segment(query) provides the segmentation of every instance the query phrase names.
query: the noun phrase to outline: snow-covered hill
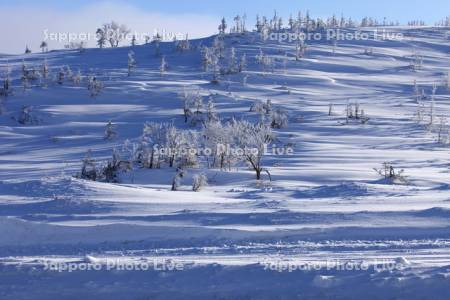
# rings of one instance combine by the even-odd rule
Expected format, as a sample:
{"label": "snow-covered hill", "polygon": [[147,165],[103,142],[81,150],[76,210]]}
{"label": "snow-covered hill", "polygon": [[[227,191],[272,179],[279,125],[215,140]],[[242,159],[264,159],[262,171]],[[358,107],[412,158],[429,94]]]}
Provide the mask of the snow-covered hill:
{"label": "snow-covered hill", "polygon": [[[191,41],[191,50],[175,51],[175,43],[161,43],[160,55],[156,55],[155,44],[118,48],[53,51],[48,53],[0,57],[0,64],[11,67],[13,94],[3,99],[0,118],[0,299],[94,299],[184,299],[188,298],[253,299],[330,299],[343,298],[448,299],[450,295],[450,180],[447,118],[450,114],[448,78],[450,45],[445,28],[389,28],[404,37],[400,39],[377,40],[309,41],[304,57],[296,61],[296,43],[263,40],[255,33],[226,35],[223,65],[227,64],[230,48],[235,47],[237,57],[247,56],[247,67],[243,72],[221,76],[217,84],[211,83],[212,73],[203,71],[201,47],[214,44],[214,37]],[[205,104],[211,99],[224,123],[230,119],[257,121],[261,113],[249,111],[256,100],[265,103],[269,98],[273,106],[288,112],[289,125],[274,129],[277,145],[292,147],[293,155],[269,153],[263,157],[263,167],[269,171],[272,179],[265,173],[260,181],[255,181],[255,173],[242,162],[225,169],[206,168],[204,162],[187,169],[178,191],[170,191],[177,168],[164,165],[159,169],[141,168],[137,163],[115,183],[76,178],[88,150],[98,163],[110,159],[114,147],[124,156],[140,143],[145,122],[171,122],[178,128],[200,132],[202,127],[185,124],[183,113],[183,93],[199,93]],[[42,68],[45,58],[50,69],[47,87],[35,80],[22,84],[22,64],[29,70]],[[66,76],[59,85],[57,77],[62,66],[69,66],[74,74],[79,70],[83,77],[76,85]],[[394,180],[384,178],[373,170],[383,168],[383,162],[404,173]],[[105,85],[97,96],[92,97],[87,89],[87,76],[94,76]],[[147,265],[148,271],[107,268],[112,262]],[[192,192],[193,178],[203,172],[210,183],[199,192]],[[347,118],[347,109],[357,106],[364,111],[364,118]],[[112,121],[116,137],[104,139],[107,121]],[[134,51],[136,65],[128,76],[128,53]],[[262,53],[272,61],[270,66],[264,66],[256,59]],[[70,264],[75,270],[48,270],[49,265],[61,268]],[[162,54],[168,64],[165,73],[160,70]],[[97,265],[99,269],[81,270],[86,265]]]}

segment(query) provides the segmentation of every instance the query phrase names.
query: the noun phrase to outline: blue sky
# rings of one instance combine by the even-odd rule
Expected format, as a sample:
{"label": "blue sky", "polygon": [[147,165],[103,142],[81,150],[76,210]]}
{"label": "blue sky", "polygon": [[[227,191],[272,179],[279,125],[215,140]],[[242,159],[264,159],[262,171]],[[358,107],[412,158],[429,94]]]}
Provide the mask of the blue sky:
{"label": "blue sky", "polygon": [[[300,0],[296,1],[278,0],[225,0],[221,1],[203,0],[132,0],[128,1],[116,0],[89,1],[85,0],[42,0],[38,1],[24,0],[0,0],[0,33],[4,41],[0,45],[0,53],[21,53],[27,44],[34,51],[38,50],[38,45],[43,38],[43,31],[48,30],[55,32],[78,32],[95,31],[95,28],[108,21],[115,20],[127,24],[130,28],[141,32],[145,30],[150,32],[158,27],[177,33],[189,33],[191,37],[205,36],[216,32],[218,23],[222,15],[231,23],[233,15],[247,13],[249,25],[253,25],[256,14],[272,16],[275,8],[282,17],[288,17],[290,13],[295,15],[299,9],[303,11],[308,9],[313,17],[326,17],[333,14],[360,19],[365,16],[375,17],[381,20],[385,17],[389,20],[405,23],[410,20],[421,19],[431,24],[450,15],[450,0],[440,0],[419,1],[411,0],[376,0],[372,1],[356,0]],[[54,44],[50,48],[62,48],[63,44]]]}
{"label": "blue sky", "polygon": [[[375,16],[382,19],[385,15],[388,19],[404,22],[412,19],[423,19],[429,22],[433,22],[450,14],[450,0],[431,0],[427,1],[407,0],[376,0],[372,1],[356,0],[300,0],[296,1],[280,0],[276,1],[270,0],[228,0],[222,1],[200,0],[133,0],[131,1],[123,1],[123,3],[131,4],[146,11],[172,14],[183,13],[190,13],[232,16],[239,13],[247,12],[247,14],[271,14],[275,8],[283,15],[287,15],[292,12],[309,9],[313,15],[318,16],[343,13],[354,18],[360,18],[367,15]],[[72,10],[99,1],[77,0],[42,0],[38,2],[29,0],[0,0],[0,6],[35,6],[56,8],[62,10]],[[122,3],[120,1],[111,0],[110,2]]]}

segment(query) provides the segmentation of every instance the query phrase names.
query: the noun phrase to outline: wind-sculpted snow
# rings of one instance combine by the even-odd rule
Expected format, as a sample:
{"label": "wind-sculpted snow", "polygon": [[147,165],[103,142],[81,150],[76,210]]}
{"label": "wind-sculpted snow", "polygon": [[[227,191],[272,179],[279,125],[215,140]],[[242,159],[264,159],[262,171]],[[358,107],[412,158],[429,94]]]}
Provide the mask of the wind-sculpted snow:
{"label": "wind-sculpted snow", "polygon": [[[448,144],[437,140],[447,127],[439,125],[450,112],[450,90],[442,84],[450,68],[450,45],[443,28],[394,29],[405,36],[400,40],[339,41],[334,51],[330,41],[311,41],[303,58],[295,60],[295,43],[262,40],[254,33],[226,36],[226,48],[235,47],[238,55],[246,54],[248,64],[245,72],[221,76],[217,84],[211,83],[211,72],[203,72],[200,48],[177,53],[172,43],[161,43],[161,51],[168,65],[162,73],[160,69],[161,57],[155,55],[155,44],[132,47],[136,65],[128,77],[127,57],[131,48],[66,50],[15,56],[0,56],[0,64],[10,63],[14,92],[2,104],[0,119],[0,299],[362,299],[448,299],[450,295],[450,158]],[[268,153],[263,158],[264,171],[260,181],[255,181],[255,174],[244,164],[221,168],[206,168],[206,162],[187,170],[175,192],[171,190],[176,168],[163,165],[159,170],[133,165],[133,170],[120,175],[116,183],[80,179],[82,161],[89,149],[96,162],[105,162],[113,152],[141,142],[145,122],[166,122],[178,128],[200,132],[201,127],[184,123],[182,98],[185,91],[197,93],[207,102],[211,98],[222,121],[243,120],[257,122],[262,114],[249,109],[255,102],[271,100],[272,105],[287,112],[289,123],[283,128],[274,128],[276,146],[291,146],[294,155]],[[62,85],[52,80],[48,86],[23,89],[21,79],[22,60],[30,67],[38,68],[45,57],[54,74],[63,65],[87,75],[93,75],[105,85],[99,94],[91,97],[86,80],[78,86],[66,80]],[[106,269],[109,260],[145,264],[148,271]],[[275,71],[264,70],[255,57],[261,52],[275,60]],[[364,110],[364,118],[346,118],[346,108],[357,105]],[[326,268],[327,261],[343,265],[369,265],[365,270]],[[199,175],[208,177],[208,184],[198,192],[192,192],[192,184]],[[32,117],[24,125],[19,122],[23,106],[32,106]],[[423,60],[422,68],[413,71],[410,64],[413,54],[420,54]],[[47,269],[49,263],[74,266],[73,272]],[[191,41],[192,45],[212,45],[214,37]],[[396,176],[383,178],[384,166],[393,166]],[[114,126],[114,138],[104,137],[108,121]],[[183,270],[166,270],[154,267],[178,264]],[[100,270],[78,270],[86,264],[98,265]],[[425,94],[415,96],[414,81]],[[430,125],[431,102],[434,110],[434,125]],[[437,85],[432,102],[433,83]]]}

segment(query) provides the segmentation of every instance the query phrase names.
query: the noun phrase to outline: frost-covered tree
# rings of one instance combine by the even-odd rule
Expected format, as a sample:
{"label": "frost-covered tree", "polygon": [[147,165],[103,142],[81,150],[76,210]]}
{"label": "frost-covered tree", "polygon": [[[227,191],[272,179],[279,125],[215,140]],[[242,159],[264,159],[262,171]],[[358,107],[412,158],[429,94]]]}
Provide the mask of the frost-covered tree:
{"label": "frost-covered tree", "polygon": [[182,145],[183,141],[180,139],[181,137],[180,133],[178,129],[172,125],[171,125],[166,128],[165,133],[165,149],[168,149],[169,153],[167,156],[168,164],[169,162],[169,167],[174,167],[176,160],[178,154],[177,153],[180,149],[181,144]]}
{"label": "frost-covered tree", "polygon": [[423,66],[423,57],[418,53],[414,51],[411,57],[410,64],[410,68],[414,71],[420,70]]}
{"label": "frost-covered tree", "polygon": [[276,128],[278,129],[286,127],[288,124],[288,117],[287,113],[284,110],[278,109],[273,111],[270,114],[270,125],[272,128]]}
{"label": "frost-covered tree", "polygon": [[29,125],[37,123],[37,121],[33,114],[33,107],[31,106],[23,106],[20,114],[18,119],[17,120],[20,124],[25,125]]}
{"label": "frost-covered tree", "polygon": [[443,116],[442,115],[439,119],[438,134],[438,143],[444,144],[448,144],[450,141],[450,134],[447,118]]}
{"label": "frost-covered tree", "polygon": [[143,167],[148,168],[160,168],[162,161],[164,157],[159,151],[166,143],[166,130],[173,125],[168,123],[162,123],[148,122],[144,124],[143,133],[141,139],[141,144],[140,151],[139,160]]}
{"label": "frost-covered tree", "polygon": [[198,157],[197,153],[199,136],[197,131],[189,130],[183,130],[179,132],[180,140],[182,141],[180,144],[180,149],[178,157],[177,156],[178,162],[178,166],[185,168],[190,167],[194,167],[198,165]]}
{"label": "frost-covered tree", "polygon": [[307,48],[306,44],[303,40],[299,39],[296,45],[296,49],[295,56],[297,61],[301,60],[301,58],[303,58],[305,54],[305,52]]}
{"label": "frost-covered tree", "polygon": [[227,24],[225,18],[222,18],[221,22],[218,28],[220,34],[223,34],[221,35],[225,34],[227,28]]}
{"label": "frost-covered tree", "polygon": [[103,88],[103,83],[94,76],[93,77],[92,75],[88,77],[88,85],[87,87],[91,97],[95,97],[98,95],[99,95]]}
{"label": "frost-covered tree", "polygon": [[113,183],[118,182],[118,175],[120,167],[121,158],[120,157],[120,153],[114,147],[112,157],[106,164],[102,169],[101,173],[105,181],[108,182]]}
{"label": "frost-covered tree", "polygon": [[274,72],[274,63],[273,59],[269,56],[264,54],[261,48],[260,51],[258,55],[256,56],[256,60],[262,67],[263,74],[264,73],[268,71]]}
{"label": "frost-covered tree", "polygon": [[5,96],[5,97],[9,96],[12,92],[12,88],[10,76],[10,70],[9,63],[6,67],[5,73],[3,81],[2,88],[0,94],[0,96]]}
{"label": "frost-covered tree", "polygon": [[[187,51],[191,49],[191,45],[189,39],[188,34],[186,34],[185,39],[175,43],[177,51],[182,52]],[[176,37],[175,38],[176,40]]]}
{"label": "frost-covered tree", "polygon": [[235,48],[233,46],[230,50],[230,52],[228,62],[228,73],[233,74],[237,72],[238,72],[238,66],[237,61]]}
{"label": "frost-covered tree", "polygon": [[[212,80],[210,80],[214,83],[218,83],[219,81],[220,69],[219,60],[219,56],[221,52],[220,47],[216,45],[217,46],[213,46],[213,48],[203,47],[202,52],[202,67],[205,72],[211,72],[212,74]],[[215,48],[218,47],[220,48]]]}
{"label": "frost-covered tree", "polygon": [[47,60],[48,59],[44,58],[44,61],[42,65],[41,70],[42,77],[43,77],[46,81],[49,75],[49,69],[50,71]]}
{"label": "frost-covered tree", "polygon": [[42,52],[43,53],[48,51],[48,46],[47,42],[43,41],[42,41],[40,45],[40,48]]}
{"label": "frost-covered tree", "polygon": [[202,96],[197,93],[195,97],[192,98],[192,102],[191,104],[193,109],[191,119],[191,124],[195,126],[196,125],[201,123],[204,121],[203,116],[203,109],[204,105]]}
{"label": "frost-covered tree", "polygon": [[430,125],[432,125],[434,124],[435,108],[435,96],[437,89],[437,87],[434,83],[432,90],[431,100],[430,105],[430,114],[429,112],[430,118]]}
{"label": "frost-covered tree", "polygon": [[161,35],[157,32],[154,36],[152,42],[155,46],[155,56],[160,56],[161,54],[160,44],[162,40],[162,39]]}
{"label": "frost-covered tree", "polygon": [[416,80],[414,80],[413,87],[413,92],[414,98],[417,104],[421,100],[422,96],[421,92],[420,91],[419,85],[418,85]]}
{"label": "frost-covered tree", "polygon": [[202,106],[202,98],[199,91],[198,90],[196,91],[188,90],[184,87],[183,96],[183,112],[185,123],[187,123],[189,119],[195,116],[195,114],[199,114],[199,111]]}
{"label": "frost-covered tree", "polygon": [[130,76],[134,69],[135,69],[136,65],[135,55],[133,51],[131,49],[128,53],[128,76]]}
{"label": "frost-covered tree", "polygon": [[246,54],[244,53],[240,58],[238,71],[241,73],[242,72],[246,70],[247,64]]}
{"label": "frost-covered tree", "polygon": [[236,134],[235,139],[236,146],[243,150],[243,154],[242,157],[256,174],[256,179],[260,180],[263,169],[262,160],[266,145],[273,141],[273,134],[270,127],[262,123],[254,124],[247,121],[236,121],[233,126]]}
{"label": "frost-covered tree", "polygon": [[159,68],[161,76],[162,75],[164,75],[166,71],[167,67],[167,63],[165,59],[165,58],[164,54],[161,58],[160,68]]}
{"label": "frost-covered tree", "polygon": [[100,48],[104,48],[107,42],[107,34],[104,28],[98,28],[96,32],[97,42],[98,47]]}
{"label": "frost-covered tree", "polygon": [[200,191],[203,187],[207,186],[208,184],[207,176],[204,174],[197,174],[193,176],[193,185],[192,190],[196,192]]}
{"label": "frost-covered tree", "polygon": [[89,149],[86,155],[82,161],[82,165],[80,178],[88,180],[96,181],[97,179],[97,168],[95,160],[92,157],[92,151]]}
{"label": "frost-covered tree", "polygon": [[202,67],[205,72],[207,72],[209,71],[211,66],[212,66],[214,53],[212,49],[207,47],[203,47],[201,51],[202,57]]}
{"label": "frost-covered tree", "polygon": [[202,48],[201,51],[202,58],[201,59],[202,68],[204,72],[208,72],[211,61],[210,56],[211,56],[209,48],[205,46],[205,47]]}
{"label": "frost-covered tree", "polygon": [[[114,21],[112,21],[112,22],[104,24],[101,29],[101,30],[112,48],[118,47],[119,43],[125,39],[130,32],[126,25],[120,24]],[[97,32],[99,32],[98,29]]]}
{"label": "frost-covered tree", "polygon": [[216,36],[213,41],[213,46],[214,52],[219,59],[223,59],[224,57],[225,44],[222,36]]}
{"label": "frost-covered tree", "polygon": [[212,99],[210,98],[207,104],[207,121],[210,122],[215,122],[219,121],[219,118],[216,111],[215,105]]}
{"label": "frost-covered tree", "polygon": [[215,55],[213,56],[212,57],[212,63],[211,61],[212,69],[212,78],[211,82],[215,84],[217,84],[219,83],[220,75],[220,71],[219,58]]}
{"label": "frost-covered tree", "polygon": [[181,168],[177,168],[175,176],[173,178],[172,182],[172,186],[171,190],[173,191],[177,191],[180,187],[183,179],[185,175],[185,171]]}
{"label": "frost-covered tree", "polygon": [[61,67],[57,75],[57,80],[58,84],[62,85],[64,81],[66,74],[64,67]]}
{"label": "frost-covered tree", "polygon": [[78,71],[73,75],[72,80],[74,85],[78,85],[81,84],[82,78],[81,70],[79,68]]}
{"label": "frost-covered tree", "polygon": [[65,78],[72,79],[73,75],[73,73],[69,65],[67,65],[63,67],[65,75]]}
{"label": "frost-covered tree", "polygon": [[226,167],[231,168],[231,165],[236,162],[238,158],[234,156],[234,153],[230,151],[227,151],[227,145],[232,145],[234,140],[234,129],[230,123],[224,125],[219,121],[215,122],[206,122],[202,130],[202,135],[204,138],[203,143],[206,149],[211,149],[211,153],[206,156],[207,162],[209,167],[217,167],[221,169],[225,169]]}

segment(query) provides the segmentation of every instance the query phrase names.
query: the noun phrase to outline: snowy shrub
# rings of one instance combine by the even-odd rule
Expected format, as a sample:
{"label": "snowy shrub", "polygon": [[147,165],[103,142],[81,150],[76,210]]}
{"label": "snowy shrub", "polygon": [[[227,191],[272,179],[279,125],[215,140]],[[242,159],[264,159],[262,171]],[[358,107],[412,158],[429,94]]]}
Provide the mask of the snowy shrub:
{"label": "snowy shrub", "polygon": [[257,112],[259,113],[264,111],[264,103],[260,101],[259,102],[258,100],[254,102],[250,108],[250,112]]}
{"label": "snowy shrub", "polygon": [[203,47],[201,51],[202,59],[201,57],[202,67],[203,71],[207,72],[209,71],[209,67],[212,63],[211,54],[212,56],[210,48],[206,47]]}
{"label": "snowy shrub", "polygon": [[207,104],[207,113],[206,111],[207,117],[207,122],[216,122],[220,120],[220,119],[217,114],[215,107],[215,105],[211,97],[210,98]]}
{"label": "snowy shrub", "polygon": [[173,124],[167,123],[146,123],[144,126],[144,131],[142,136],[140,145],[136,148],[136,161],[140,163],[142,167],[151,168],[160,168],[162,162],[166,162],[170,168],[176,165],[179,167],[191,167],[198,164],[196,152],[191,150],[197,148],[197,144],[198,136],[196,132],[188,130],[178,130]]}
{"label": "snowy shrub", "polygon": [[83,179],[95,181],[97,180],[97,169],[95,160],[92,157],[92,153],[89,149],[85,157],[82,162],[82,166],[81,171],[80,178]]}
{"label": "snowy shrub", "polygon": [[177,149],[180,154],[177,155],[178,165],[179,167],[184,168],[189,167],[193,167],[198,165],[198,160],[196,150],[198,147],[198,133],[190,130],[183,130],[178,133],[179,144],[179,148]]}
{"label": "snowy shrub", "polygon": [[88,79],[88,87],[87,87],[91,97],[95,97],[98,95],[99,95],[103,88],[103,83],[94,76],[89,76]]}
{"label": "snowy shrub", "polygon": [[67,65],[63,67],[65,73],[65,77],[69,79],[73,78],[73,73],[69,65]]}
{"label": "snowy shrub", "polygon": [[416,120],[419,124],[424,121],[425,117],[425,107],[424,103],[419,102],[418,104],[417,102],[417,107],[416,109],[415,116],[414,116]]}
{"label": "snowy shrub", "polygon": [[125,25],[121,25],[118,23],[113,21],[110,23],[105,23],[102,27],[97,29],[96,34],[97,32],[97,43],[101,49],[108,41],[112,48],[118,47],[119,43],[126,38],[130,31]]}
{"label": "snowy shrub", "polygon": [[263,74],[264,73],[269,71],[273,73],[274,71],[274,60],[269,56],[264,54],[261,48],[260,51],[256,58],[257,63],[261,65],[262,69]]}
{"label": "snowy shrub", "polygon": [[219,78],[221,70],[219,63],[219,59],[222,57],[223,47],[221,43],[217,37],[214,41],[213,48],[203,47],[201,52],[202,58],[202,67],[205,72],[212,72],[212,78],[211,82],[216,84],[219,83]]}
{"label": "snowy shrub", "polygon": [[236,53],[235,49],[233,46],[230,50],[230,52],[228,60],[228,68],[227,73],[229,74],[233,74],[238,72],[239,70],[237,62]]}
{"label": "snowy shrub", "polygon": [[104,139],[109,140],[114,139],[117,135],[117,134],[114,129],[115,129],[115,125],[110,121],[109,120],[106,126],[104,137]]}
{"label": "snowy shrub", "polygon": [[24,78],[30,81],[36,80],[38,76],[38,71],[33,68],[28,68],[23,59],[22,64],[22,78]]}
{"label": "snowy shrub", "polygon": [[269,99],[265,101],[267,102],[265,103],[264,103],[258,100],[255,101],[250,108],[250,112],[254,112],[263,113],[268,115],[271,113],[272,109],[272,103],[270,99]]}
{"label": "snowy shrub", "polygon": [[119,177],[118,177],[120,173],[124,173],[133,170],[133,163],[129,160],[123,160],[119,152],[115,148],[113,151],[112,158],[105,163],[107,164],[103,166],[100,172],[101,179],[107,182],[119,182]]}
{"label": "snowy shrub", "polygon": [[203,102],[203,98],[197,93],[195,96],[191,97],[191,105],[192,109],[191,114],[191,125],[195,126],[204,122],[204,115],[203,110],[202,112],[204,106]]}
{"label": "snowy shrub", "polygon": [[414,80],[413,87],[413,92],[414,98],[417,103],[419,103],[420,100],[424,100],[422,98],[422,93],[421,93],[419,85],[418,85],[416,80]]}
{"label": "snowy shrub", "polygon": [[176,42],[176,49],[177,51],[182,52],[188,51],[192,48],[191,47],[188,35],[186,33],[186,36],[184,40]]}
{"label": "snowy shrub", "polygon": [[193,183],[192,190],[196,192],[200,191],[203,187],[207,186],[208,184],[207,176],[204,174],[195,174],[193,178]]}
{"label": "snowy shrub", "polygon": [[153,39],[151,43],[155,46],[154,49],[154,53],[156,57],[159,57],[161,54],[160,44],[162,40],[162,38],[159,33],[156,33],[153,37]]}
{"label": "snowy shrub", "polygon": [[190,118],[191,120],[191,124],[196,124],[201,116],[201,110],[203,107],[203,101],[202,96],[201,96],[199,91],[189,91],[184,88],[182,102],[183,100],[183,110],[184,120],[186,124]]}
{"label": "snowy shrub", "polygon": [[5,97],[9,96],[12,92],[11,81],[8,73],[5,77],[4,81],[3,79],[3,85],[1,89],[0,87],[0,96],[4,96]]}
{"label": "snowy shrub", "polygon": [[286,112],[280,109],[278,109],[276,110],[271,112],[270,115],[270,125],[272,128],[276,128],[278,129],[282,128],[287,127],[288,123],[288,116]]}
{"label": "snowy shrub", "polygon": [[216,56],[212,56],[212,76],[211,83],[215,84],[219,84],[220,80],[220,76],[221,72],[220,71],[219,58]]}
{"label": "snowy shrub", "polygon": [[306,43],[302,40],[300,39],[298,43],[296,44],[296,48],[295,57],[297,61],[304,57],[307,47]]}
{"label": "snowy shrub", "polygon": [[422,69],[423,65],[423,57],[417,53],[415,52],[414,52],[411,57],[410,64],[410,68],[414,71],[416,71]]}
{"label": "snowy shrub", "polygon": [[380,169],[374,168],[375,172],[379,174],[381,176],[387,181],[392,184],[406,184],[407,182],[406,178],[404,175],[404,170],[396,170],[391,163],[385,161]]}
{"label": "snowy shrub", "polygon": [[450,134],[449,127],[447,121],[447,119],[443,116],[441,116],[440,119],[439,125],[437,131],[438,137],[437,139],[439,144],[449,144],[450,142]]}
{"label": "snowy shrub", "polygon": [[367,55],[373,55],[373,48],[366,47],[364,50],[364,54]]}
{"label": "snowy shrub", "polygon": [[78,85],[80,84],[82,80],[82,76],[81,71],[82,70],[78,69],[77,73],[76,73],[72,76],[72,80],[74,85]]}
{"label": "snowy shrub", "polygon": [[246,70],[247,64],[246,54],[244,53],[240,58],[238,71],[241,73],[242,72]]}
{"label": "snowy shrub", "polygon": [[175,176],[173,178],[172,182],[172,186],[171,190],[173,191],[177,191],[180,187],[182,182],[182,180],[185,175],[185,173],[183,169],[179,168],[177,168]]}
{"label": "snowy shrub", "polygon": [[233,153],[224,148],[225,145],[231,145],[234,141],[235,131],[232,124],[229,123],[224,125],[220,121],[216,122],[209,122],[205,123],[202,131],[203,141],[203,145],[207,148],[212,150],[211,154],[206,157],[208,167],[217,167],[221,169],[230,168],[238,159]]}
{"label": "snowy shrub", "polygon": [[58,84],[62,85],[64,81],[65,77],[65,71],[63,67],[62,66],[58,72],[57,76],[57,80]]}
{"label": "snowy shrub", "polygon": [[17,120],[20,124],[25,125],[29,125],[38,123],[38,121],[36,117],[34,116],[33,111],[33,107],[31,106],[23,106],[20,114]]}
{"label": "snowy shrub", "polygon": [[356,103],[347,103],[345,110],[346,118],[346,124],[349,124],[350,120],[355,120],[362,124],[368,123],[369,119],[366,115],[364,109],[362,109],[359,103],[355,102]]}

